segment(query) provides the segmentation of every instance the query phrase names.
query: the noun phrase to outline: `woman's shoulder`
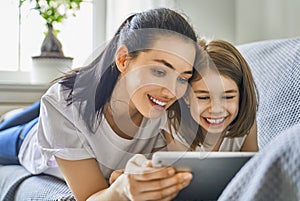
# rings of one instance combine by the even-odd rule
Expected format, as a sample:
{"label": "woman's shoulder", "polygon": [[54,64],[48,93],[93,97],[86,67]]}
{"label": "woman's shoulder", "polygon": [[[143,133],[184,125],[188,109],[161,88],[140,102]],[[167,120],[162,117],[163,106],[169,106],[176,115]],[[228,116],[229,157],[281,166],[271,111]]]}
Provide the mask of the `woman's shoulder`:
{"label": "woman's shoulder", "polygon": [[70,93],[70,90],[65,89],[61,84],[57,82],[50,86],[43,96],[42,95],[41,101],[42,103],[49,102],[54,103],[52,104],[64,105],[68,105],[68,97]]}
{"label": "woman's shoulder", "polygon": [[49,87],[49,88],[43,96],[42,95],[41,102],[41,107],[43,108],[47,108],[47,111],[52,110],[50,111],[55,110],[60,113],[63,111],[63,113],[67,114],[68,112],[68,110],[73,110],[73,107],[70,107],[70,105],[68,102],[68,98],[69,92],[63,88],[63,87],[60,83],[56,83]]}

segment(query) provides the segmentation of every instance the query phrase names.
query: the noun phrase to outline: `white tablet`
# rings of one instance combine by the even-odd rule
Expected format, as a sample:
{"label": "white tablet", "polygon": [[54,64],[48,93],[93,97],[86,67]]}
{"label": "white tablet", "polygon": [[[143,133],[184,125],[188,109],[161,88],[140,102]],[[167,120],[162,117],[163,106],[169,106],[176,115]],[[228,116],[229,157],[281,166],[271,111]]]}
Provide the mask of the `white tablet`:
{"label": "white tablet", "polygon": [[187,200],[191,201],[196,200],[217,200],[220,195],[227,185],[244,164],[257,152],[155,152],[152,158],[153,166],[156,167],[173,166],[178,171],[191,171],[193,175],[193,178],[189,186],[182,190],[178,195],[175,200]]}

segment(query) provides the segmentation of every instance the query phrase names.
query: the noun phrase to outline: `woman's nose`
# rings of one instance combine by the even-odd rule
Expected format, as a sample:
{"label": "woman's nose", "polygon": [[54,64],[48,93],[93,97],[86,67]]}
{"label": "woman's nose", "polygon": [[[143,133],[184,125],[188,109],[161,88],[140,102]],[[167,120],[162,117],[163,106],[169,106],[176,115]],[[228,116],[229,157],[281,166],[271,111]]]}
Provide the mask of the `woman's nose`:
{"label": "woman's nose", "polygon": [[161,91],[161,92],[164,97],[169,99],[174,97],[175,95],[176,97],[175,91],[169,88],[165,87],[163,87]]}

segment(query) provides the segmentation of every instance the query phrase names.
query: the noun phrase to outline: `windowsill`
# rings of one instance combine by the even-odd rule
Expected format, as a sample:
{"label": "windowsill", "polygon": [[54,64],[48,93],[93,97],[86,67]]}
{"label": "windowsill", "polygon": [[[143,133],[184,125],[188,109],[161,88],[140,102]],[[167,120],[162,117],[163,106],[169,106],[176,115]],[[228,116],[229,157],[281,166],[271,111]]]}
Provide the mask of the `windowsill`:
{"label": "windowsill", "polygon": [[30,85],[30,79],[31,75],[30,72],[20,71],[0,71],[0,85],[13,84],[22,85],[22,84],[26,85]]}
{"label": "windowsill", "polygon": [[49,86],[50,85],[44,84],[39,84],[21,83],[12,83],[14,82],[8,83],[0,82],[0,92],[2,92],[9,91],[7,92],[14,91],[21,91],[25,92],[30,91],[40,91],[47,90]]}
{"label": "windowsill", "polygon": [[10,83],[8,84],[0,83],[0,104],[4,104],[2,103],[8,104],[19,103],[17,104],[24,103],[31,103],[37,100],[45,93],[49,86],[50,85],[43,85],[23,84],[19,84],[21,83],[15,84]]}
{"label": "windowsill", "polygon": [[0,115],[4,113],[13,109],[24,107],[25,107],[39,100],[43,94],[47,91],[49,85],[43,85],[19,83],[7,83],[1,82],[0,85]]}

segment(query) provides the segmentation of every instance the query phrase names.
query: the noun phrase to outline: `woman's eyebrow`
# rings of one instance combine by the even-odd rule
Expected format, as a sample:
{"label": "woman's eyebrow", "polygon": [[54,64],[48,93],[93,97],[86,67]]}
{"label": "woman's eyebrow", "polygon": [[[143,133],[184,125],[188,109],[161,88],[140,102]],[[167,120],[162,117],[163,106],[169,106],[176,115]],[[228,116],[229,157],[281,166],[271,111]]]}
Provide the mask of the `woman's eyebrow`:
{"label": "woman's eyebrow", "polygon": [[[153,60],[164,65],[173,70],[177,70],[173,67],[173,65],[163,59],[155,59]],[[185,71],[182,73],[187,74],[191,74],[192,76],[192,71]]]}

